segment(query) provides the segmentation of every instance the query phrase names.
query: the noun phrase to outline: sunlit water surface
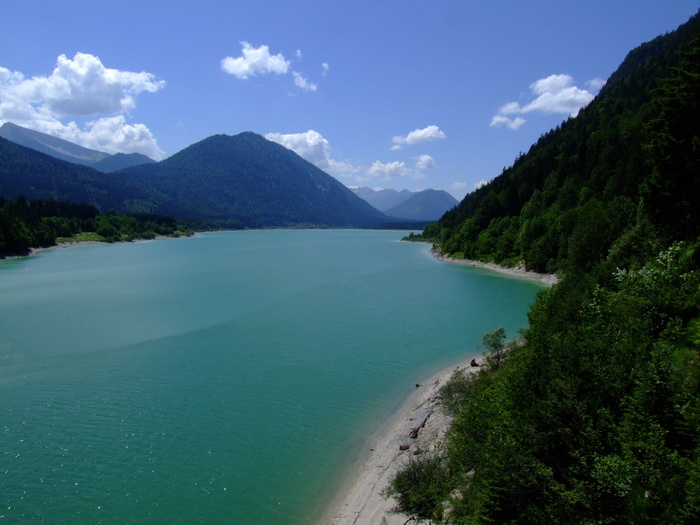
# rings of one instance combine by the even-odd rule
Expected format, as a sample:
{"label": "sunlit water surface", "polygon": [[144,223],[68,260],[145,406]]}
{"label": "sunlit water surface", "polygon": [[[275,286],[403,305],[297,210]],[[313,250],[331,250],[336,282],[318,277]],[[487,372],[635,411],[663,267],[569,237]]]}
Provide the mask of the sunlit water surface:
{"label": "sunlit water surface", "polygon": [[397,242],[406,232],[290,230],[211,233],[191,238],[49,250],[31,258],[0,261],[0,521],[10,523],[194,523],[296,524],[313,522],[328,504],[348,468],[363,457],[367,436],[392,414],[418,382],[438,370],[475,354],[482,334],[503,324],[510,337],[526,324],[526,311],[541,285],[434,260],[426,245]]}

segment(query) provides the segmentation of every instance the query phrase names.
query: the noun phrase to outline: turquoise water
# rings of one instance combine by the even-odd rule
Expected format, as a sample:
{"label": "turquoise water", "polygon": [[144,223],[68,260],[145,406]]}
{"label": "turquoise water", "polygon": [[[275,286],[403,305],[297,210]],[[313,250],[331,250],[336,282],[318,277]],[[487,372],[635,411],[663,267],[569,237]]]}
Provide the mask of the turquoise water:
{"label": "turquoise water", "polygon": [[202,523],[291,524],[312,522],[330,501],[349,464],[361,457],[365,437],[385,421],[419,382],[438,370],[474,354],[483,333],[503,324],[510,336],[526,324],[526,310],[541,285],[436,261],[424,245],[398,242],[404,232],[290,230],[211,233],[191,238],[49,250],[35,257],[0,262],[0,521],[8,523]]}

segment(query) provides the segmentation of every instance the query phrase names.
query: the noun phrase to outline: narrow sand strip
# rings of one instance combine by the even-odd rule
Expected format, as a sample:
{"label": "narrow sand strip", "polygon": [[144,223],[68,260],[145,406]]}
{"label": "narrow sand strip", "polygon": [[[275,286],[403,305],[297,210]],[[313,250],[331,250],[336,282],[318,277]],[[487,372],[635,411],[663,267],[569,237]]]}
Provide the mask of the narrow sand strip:
{"label": "narrow sand strip", "polygon": [[[381,494],[401,467],[415,454],[430,451],[439,443],[443,441],[451,420],[441,406],[440,390],[447,382],[455,371],[460,368],[475,371],[480,369],[468,366],[471,359],[461,364],[447,369],[416,389],[416,393],[407,408],[402,410],[399,417],[378,438],[361,468],[350,481],[344,490],[320,523],[324,525],[403,525],[409,517],[402,514],[391,513],[397,502],[393,499],[384,499]],[[411,434],[417,430],[417,435],[414,439]],[[477,359],[478,363],[483,364],[482,359]]]}
{"label": "narrow sand strip", "polygon": [[524,267],[506,267],[493,263],[485,263],[480,261],[447,257],[434,250],[429,251],[437,259],[446,262],[468,266],[483,268],[495,271],[502,274],[525,279],[536,280],[550,286],[559,283],[559,277],[554,274],[545,274],[526,270]]}

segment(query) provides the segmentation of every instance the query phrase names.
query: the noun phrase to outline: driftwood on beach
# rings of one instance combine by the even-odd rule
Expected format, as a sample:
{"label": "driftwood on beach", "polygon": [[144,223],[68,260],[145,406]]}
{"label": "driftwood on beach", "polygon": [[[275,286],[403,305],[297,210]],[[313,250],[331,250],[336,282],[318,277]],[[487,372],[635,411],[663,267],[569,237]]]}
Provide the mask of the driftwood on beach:
{"label": "driftwood on beach", "polygon": [[416,439],[420,431],[426,424],[428,420],[432,414],[435,409],[433,405],[429,410],[420,424],[412,428],[409,434],[409,438]]}

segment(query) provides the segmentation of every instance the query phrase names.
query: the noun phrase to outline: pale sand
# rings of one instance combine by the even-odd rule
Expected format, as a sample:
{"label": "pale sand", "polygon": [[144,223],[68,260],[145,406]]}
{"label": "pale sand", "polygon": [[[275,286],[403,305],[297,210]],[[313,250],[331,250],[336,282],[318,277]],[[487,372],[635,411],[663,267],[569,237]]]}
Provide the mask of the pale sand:
{"label": "pale sand", "polygon": [[[400,411],[398,416],[376,440],[363,465],[350,479],[320,523],[324,525],[405,525],[408,516],[391,512],[397,503],[393,498],[385,499],[381,494],[399,470],[416,451],[430,451],[443,442],[451,421],[441,406],[439,392],[456,370],[461,368],[473,372],[480,369],[469,365],[471,358],[457,366],[444,371],[421,386],[405,408]],[[527,271],[523,268],[509,268],[490,263],[446,257],[431,249],[432,254],[441,261],[489,269],[510,276],[535,280],[550,286],[559,282],[558,276]],[[412,430],[425,421],[415,440],[409,436]],[[483,365],[483,360],[478,357],[477,362]]]}
{"label": "pale sand", "polygon": [[514,277],[536,280],[550,286],[559,283],[559,277],[554,274],[546,274],[529,271],[522,267],[506,267],[493,263],[486,263],[479,261],[447,257],[434,250],[430,250],[434,257],[442,261],[469,266],[483,268],[491,270]]}
{"label": "pale sand", "polygon": [[[470,360],[441,372],[419,387],[408,405],[400,411],[399,415],[377,439],[362,466],[354,475],[321,521],[322,525],[403,525],[409,517],[403,514],[391,513],[396,504],[395,499],[385,499],[381,494],[401,467],[417,452],[428,452],[444,441],[451,419],[444,411],[441,403],[440,390],[447,382],[455,371],[460,368],[476,372],[479,368],[469,366]],[[416,438],[410,438],[411,431],[423,424]],[[483,365],[483,360],[478,357],[477,362]]]}

